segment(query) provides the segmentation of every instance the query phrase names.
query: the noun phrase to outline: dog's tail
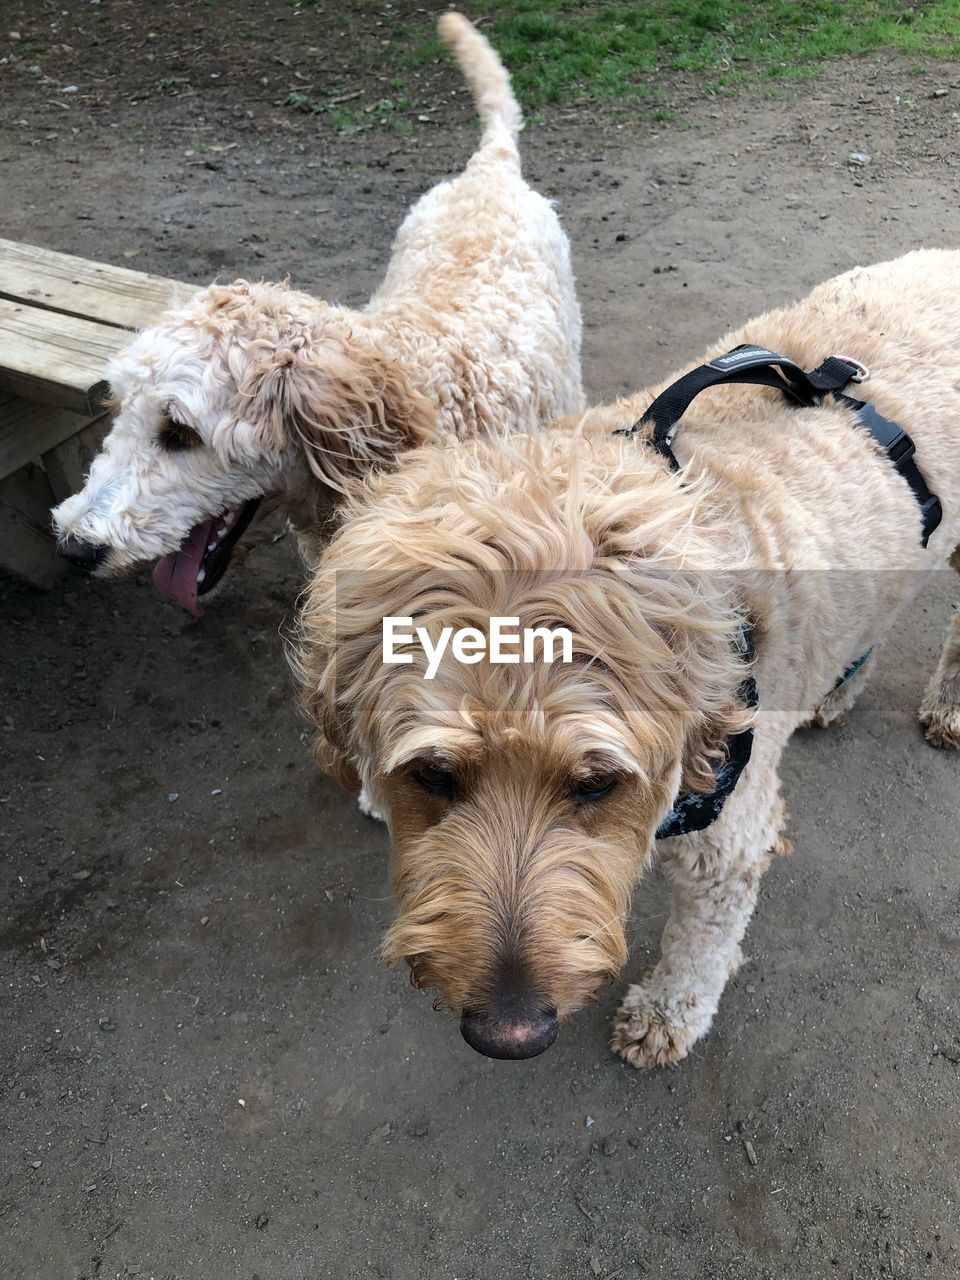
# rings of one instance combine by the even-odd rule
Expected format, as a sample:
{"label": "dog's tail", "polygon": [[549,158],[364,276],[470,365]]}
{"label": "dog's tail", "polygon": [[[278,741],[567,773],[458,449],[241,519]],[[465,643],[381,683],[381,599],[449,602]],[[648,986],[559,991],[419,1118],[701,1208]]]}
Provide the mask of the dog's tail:
{"label": "dog's tail", "polygon": [[478,112],[484,127],[483,142],[492,141],[505,131],[513,145],[523,125],[522,113],[511,86],[510,78],[499,57],[487,40],[465,17],[455,12],[448,12],[439,19],[438,30],[441,39],[452,51],[473,94]]}

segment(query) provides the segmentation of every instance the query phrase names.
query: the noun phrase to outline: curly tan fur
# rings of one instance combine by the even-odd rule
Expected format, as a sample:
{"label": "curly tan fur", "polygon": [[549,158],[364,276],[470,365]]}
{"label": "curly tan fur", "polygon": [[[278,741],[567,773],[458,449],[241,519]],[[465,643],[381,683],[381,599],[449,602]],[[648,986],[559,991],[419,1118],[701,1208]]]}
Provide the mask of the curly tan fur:
{"label": "curly tan fur", "polygon": [[[458,450],[428,450],[391,480],[370,484],[367,499],[350,502],[304,607],[300,673],[305,707],[322,728],[319,755],[343,782],[359,785],[391,816],[399,916],[383,944],[388,960],[408,959],[417,984],[437,987],[444,1003],[457,1013],[489,999],[503,970],[519,971],[563,1013],[572,1012],[622,966],[626,954],[623,927],[631,890],[654,832],[679,784],[710,791],[723,742],[753,718],[736,696],[745,672],[731,642],[742,620],[730,577],[712,572],[723,530],[698,520],[704,486],[692,486],[679,501],[672,478],[650,472],[636,448],[622,448],[613,469],[600,449],[573,450],[566,434],[550,440],[519,440],[497,458],[477,443]],[[435,635],[443,625],[484,627],[491,616],[517,616],[525,627],[567,625],[573,632],[574,666],[447,666],[433,682],[423,680],[423,658],[388,675],[380,657],[381,619],[390,614],[415,617]],[[423,761],[454,769],[469,801],[449,807],[422,793],[409,775]],[[570,783],[611,771],[621,779],[619,803],[586,809],[571,801]]]}
{"label": "curly tan fur", "polygon": [[[563,423],[545,437],[428,446],[351,499],[304,602],[297,664],[304,705],[320,727],[320,758],[364,784],[389,816],[398,911],[383,948],[455,1012],[494,1004],[506,973],[562,1015],[571,1013],[623,965],[628,897],[650,854],[654,832],[682,786],[708,787],[719,743],[748,717],[736,694],[745,669],[732,640],[743,616],[753,620],[760,699],[753,757],[718,821],[698,834],[660,842],[674,897],[659,964],[628,992],[615,1022],[613,1047],[638,1067],[680,1061],[709,1026],[728,975],[735,970],[766,862],[787,847],[777,765],[790,732],[815,712],[846,665],[884,634],[929,570],[946,565],[960,538],[960,303],[960,253],[925,252],[830,281],[792,309],[770,313],[728,337],[708,354],[756,341],[811,367],[835,349],[854,355],[873,369],[869,398],[913,433],[922,470],[944,502],[945,522],[922,550],[918,508],[907,485],[847,410],[834,402],[799,410],[766,389],[729,387],[702,394],[685,417],[675,446],[685,466],[678,476],[640,442],[611,434],[638,419],[659,387]],[[575,636],[573,663],[502,667],[443,662],[434,680],[425,681],[418,649],[407,667],[381,664],[380,625],[383,615],[414,616],[434,634],[441,625],[480,625],[492,615],[518,616],[524,625],[567,625]],[[952,641],[931,698],[937,715],[956,711]],[[578,779],[599,774],[616,784],[588,806],[575,800]],[[444,794],[430,794],[421,783],[424,768],[442,771]]]}

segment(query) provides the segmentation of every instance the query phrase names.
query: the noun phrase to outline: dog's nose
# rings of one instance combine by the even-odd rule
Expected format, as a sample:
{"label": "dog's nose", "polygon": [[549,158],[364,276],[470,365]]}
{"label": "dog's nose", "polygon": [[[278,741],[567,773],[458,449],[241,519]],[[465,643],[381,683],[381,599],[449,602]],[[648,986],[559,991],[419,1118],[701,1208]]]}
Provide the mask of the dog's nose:
{"label": "dog's nose", "polygon": [[94,544],[68,535],[59,545],[58,549],[60,555],[71,563],[87,572],[91,572],[103,562],[109,550],[107,546]]}
{"label": "dog's nose", "polygon": [[497,1002],[485,1011],[464,1010],[461,1019],[461,1033],[468,1044],[478,1052],[492,1058],[517,1060],[537,1056],[553,1044],[558,1034],[559,1025],[556,1009],[521,997],[513,996]]}

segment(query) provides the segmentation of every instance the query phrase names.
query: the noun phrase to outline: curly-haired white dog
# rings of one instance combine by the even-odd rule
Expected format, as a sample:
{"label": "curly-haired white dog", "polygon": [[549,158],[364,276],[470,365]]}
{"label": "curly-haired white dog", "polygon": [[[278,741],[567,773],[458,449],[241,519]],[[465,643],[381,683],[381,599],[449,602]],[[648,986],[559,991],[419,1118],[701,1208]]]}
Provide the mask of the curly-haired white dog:
{"label": "curly-haired white dog", "polygon": [[279,285],[245,283],[209,287],[138,336],[106,370],[119,412],[81,492],[64,501],[52,515],[66,557],[106,575],[161,556],[155,581],[196,614],[221,578],[237,540],[263,495],[278,495],[308,557],[316,555],[332,499],[365,472],[437,432],[464,435],[533,428],[583,405],[579,360],[581,324],[566,236],[550,203],[525,183],[516,144],[522,121],[507,73],[486,40],[459,14],[446,14],[438,26],[471,86],[484,127],[480,146],[460,176],[435,187],[414,205],[398,234],[385,280],[368,305],[359,311],[324,303]]}
{"label": "curly-haired white dog", "polygon": [[[816,394],[798,405],[768,386],[710,386],[682,413],[673,448],[682,468],[672,471],[646,429],[621,437],[655,402],[650,390],[561,424],[537,437],[451,442],[415,452],[348,503],[303,607],[298,658],[304,704],[320,727],[319,756],[349,786],[364,785],[389,818],[398,913],[383,946],[388,961],[407,960],[418,985],[435,988],[473,1046],[496,1057],[528,1057],[551,1044],[559,1023],[619,972],[626,959],[624,924],[633,890],[656,842],[674,890],[658,965],[628,992],[615,1021],[613,1047],[638,1067],[677,1062],[709,1028],[755,905],[763,869],[786,847],[778,765],[790,733],[815,714],[828,721],[868,678],[868,662],[839,690],[835,683],[884,634],[930,573],[960,559],[960,253],[928,251],[830,280],[793,308],[769,313],[730,336],[705,358],[746,342],[771,349],[712,364],[707,378],[774,353],[808,371],[836,351],[871,368],[867,406]],[[482,653],[496,617],[571,634],[571,661],[495,664]],[[931,743],[960,748],[960,616],[920,709]],[[942,501],[943,521],[934,529],[935,501],[917,495],[889,455],[864,426],[874,409],[911,433],[921,474]],[[403,647],[404,662],[384,664],[383,616],[426,638]],[[459,663],[448,650],[429,679],[426,649],[436,649],[443,627],[471,629]]]}

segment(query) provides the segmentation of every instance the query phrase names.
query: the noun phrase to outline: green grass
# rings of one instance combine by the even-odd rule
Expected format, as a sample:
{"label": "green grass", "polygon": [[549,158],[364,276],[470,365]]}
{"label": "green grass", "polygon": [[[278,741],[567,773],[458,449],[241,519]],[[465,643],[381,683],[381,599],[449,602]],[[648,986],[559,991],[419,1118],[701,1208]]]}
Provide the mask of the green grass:
{"label": "green grass", "polygon": [[184,94],[190,96],[195,96],[196,92],[187,76],[166,76],[158,79],[154,85],[154,89],[158,92],[164,93],[171,89],[174,93]]}
{"label": "green grass", "polygon": [[[765,79],[793,82],[813,75],[832,57],[889,49],[923,61],[912,68],[921,75],[928,59],[960,58],[960,0],[914,0],[914,4],[874,0],[859,4],[828,0],[636,0],[483,0],[484,29],[510,69],[518,96],[527,111],[569,101],[632,102],[657,93],[663,72],[701,73],[705,92],[734,93],[740,84]],[[384,25],[377,33],[390,41],[371,50],[385,71],[408,74],[393,77],[394,96],[360,121],[348,111],[341,130],[366,126],[372,113],[378,122],[395,128],[405,111],[417,112],[410,80],[444,54],[432,31],[432,18],[421,10],[416,19]],[[368,33],[355,13],[334,19],[339,26],[357,23],[355,47],[358,61],[366,61]],[[321,0],[291,0],[300,7],[328,8]],[[328,110],[322,102],[309,105],[312,110]]]}
{"label": "green grass", "polygon": [[[311,100],[308,94],[298,91],[292,91],[281,105],[316,114],[325,114],[339,134],[349,136],[377,126],[389,128],[398,133],[405,134],[412,132],[413,123],[410,117],[417,104],[402,93],[393,98],[382,98],[372,102],[346,103],[338,101],[342,94],[333,93],[326,99]],[[395,88],[404,86],[405,82],[401,77],[391,82]]]}
{"label": "green grass", "polygon": [[486,0],[491,17],[487,30],[511,71],[523,104],[535,106],[583,97],[598,101],[641,95],[655,89],[657,71],[724,72],[734,64],[752,74],[795,77],[836,56],[888,48],[910,56],[960,58],[960,0],[925,3],[844,3],[834,0],[793,3],[782,0],[669,0],[665,2],[613,3],[552,0]]}

